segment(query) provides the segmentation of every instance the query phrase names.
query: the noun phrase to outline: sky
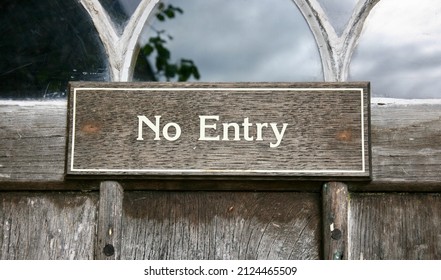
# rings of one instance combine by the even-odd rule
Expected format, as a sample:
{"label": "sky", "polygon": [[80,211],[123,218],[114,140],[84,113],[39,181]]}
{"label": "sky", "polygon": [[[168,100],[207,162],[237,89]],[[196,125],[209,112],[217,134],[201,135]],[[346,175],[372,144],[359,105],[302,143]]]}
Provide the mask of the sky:
{"label": "sky", "polygon": [[353,56],[350,71],[351,79],[367,79],[371,81],[374,95],[385,97],[424,98],[441,98],[441,1],[427,0],[382,0],[372,12],[363,31],[358,47]]}
{"label": "sky", "polygon": [[[149,22],[154,28],[166,30],[174,38],[168,44],[174,59],[185,58],[192,59],[198,67],[201,74],[201,81],[215,82],[234,81],[289,82],[312,81],[324,81],[318,49],[312,34],[306,22],[296,6],[291,0],[170,0],[166,2],[184,9],[184,14],[164,23],[156,21]],[[358,81],[371,81],[373,96],[403,98],[441,98],[441,1],[427,0],[381,0],[372,11],[367,20],[358,45],[353,55],[349,76],[349,80]],[[337,32],[341,34],[357,0],[319,0],[323,8]],[[147,26],[144,36],[144,40],[155,33]]]}
{"label": "sky", "polygon": [[340,35],[342,34],[345,28],[347,23],[351,16],[354,8],[356,6],[357,0],[318,0],[322,8],[326,13],[337,34]]}
{"label": "sky", "polygon": [[182,57],[193,59],[199,69],[202,76],[201,80],[213,82],[238,81],[293,81],[293,79],[307,81],[321,81],[323,77],[319,55],[313,36],[297,7],[290,0],[196,0],[178,1],[167,1],[183,9],[185,13],[165,23],[156,21],[151,24],[157,29],[165,29],[174,38],[168,45],[175,59]]}

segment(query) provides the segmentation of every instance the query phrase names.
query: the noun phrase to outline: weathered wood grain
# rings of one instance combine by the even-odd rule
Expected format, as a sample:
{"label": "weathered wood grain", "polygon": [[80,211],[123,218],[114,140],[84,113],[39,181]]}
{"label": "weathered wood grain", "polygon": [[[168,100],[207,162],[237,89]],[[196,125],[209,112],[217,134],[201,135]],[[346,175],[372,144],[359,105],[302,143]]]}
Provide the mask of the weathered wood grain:
{"label": "weathered wood grain", "polygon": [[[368,183],[347,183],[350,190],[364,191],[405,190],[428,191],[441,191],[441,151],[439,147],[439,139],[441,139],[441,106],[439,102],[435,104],[415,104],[381,105],[372,102],[372,153],[373,181]],[[64,172],[66,141],[66,102],[62,101],[52,102],[0,101],[0,189],[6,190],[31,189],[98,189],[99,185],[96,181],[64,181]],[[168,189],[180,189],[187,187],[198,190],[198,180],[191,183],[179,181],[156,181],[151,184],[124,182],[125,189],[135,188]],[[305,188],[303,182],[277,182],[277,189],[287,189],[320,190],[321,182],[309,182]],[[246,182],[242,184],[246,190],[259,189],[272,189],[271,184]],[[224,188],[217,183],[201,182],[200,190],[214,185],[219,189]],[[229,189],[229,184],[225,184],[225,189]]]}
{"label": "weathered wood grain", "polygon": [[320,245],[321,228],[320,218],[320,198],[318,194],[305,193],[265,192],[254,193],[248,192],[126,192],[124,197],[123,238],[122,259],[286,259],[319,259],[321,254]]}
{"label": "weathered wood grain", "polygon": [[97,239],[95,251],[95,258],[101,260],[117,260],[121,258],[121,250],[122,212],[123,197],[124,193],[122,188],[117,182],[105,181],[100,184],[100,196],[99,207],[98,224]]}
{"label": "weathered wood grain", "polygon": [[[318,177],[370,179],[370,152],[368,139],[369,123],[369,83],[190,83],[183,86],[179,83],[118,83],[76,82],[71,84],[69,103],[69,130],[67,175],[100,175],[103,179],[110,175],[144,176],[238,176],[271,176],[296,178],[301,177],[314,178]],[[156,133],[147,124],[158,126]],[[167,125],[171,125],[170,134]]]}
{"label": "weathered wood grain", "polygon": [[93,259],[93,255],[96,225],[96,214],[98,199],[97,193],[54,193],[50,192],[38,193],[22,193],[14,192],[8,193],[2,192],[0,196],[0,259],[23,260],[43,259],[48,260],[65,259]]}
{"label": "weathered wood grain", "polygon": [[348,259],[348,229],[347,224],[348,210],[349,194],[347,185],[340,182],[331,182],[324,184],[322,192],[322,205],[323,217],[322,221],[323,225],[323,239],[324,259],[331,260],[341,260]]}
{"label": "weathered wood grain", "polygon": [[440,194],[385,193],[381,194],[374,194],[352,193],[350,198],[349,225],[349,259],[397,259],[401,260],[408,259],[412,260],[423,259],[441,259],[441,198]]}
{"label": "weathered wood grain", "polygon": [[67,102],[63,101],[51,102],[16,102],[0,101],[0,180],[16,182],[25,181],[43,181],[43,182],[63,180],[66,137],[66,110]]}
{"label": "weathered wood grain", "polygon": [[349,184],[354,186],[353,190],[368,190],[372,191],[393,190],[401,191],[408,190],[423,190],[422,185],[426,186],[427,191],[440,190],[441,184],[441,106],[438,102],[433,105],[429,103],[412,105],[411,102],[399,104],[375,103],[372,109],[372,150],[373,181],[368,184]]}

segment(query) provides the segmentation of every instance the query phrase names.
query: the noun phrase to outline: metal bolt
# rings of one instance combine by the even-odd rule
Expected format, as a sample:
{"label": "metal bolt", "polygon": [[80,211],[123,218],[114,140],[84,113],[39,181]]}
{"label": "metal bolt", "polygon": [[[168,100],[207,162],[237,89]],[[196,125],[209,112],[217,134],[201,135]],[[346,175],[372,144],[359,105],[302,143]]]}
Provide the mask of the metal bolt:
{"label": "metal bolt", "polygon": [[110,256],[114,255],[115,251],[114,246],[110,244],[106,244],[104,248],[103,247],[103,252],[106,256]]}
{"label": "metal bolt", "polygon": [[342,232],[338,229],[335,229],[331,231],[331,238],[335,240],[339,240],[342,236]]}

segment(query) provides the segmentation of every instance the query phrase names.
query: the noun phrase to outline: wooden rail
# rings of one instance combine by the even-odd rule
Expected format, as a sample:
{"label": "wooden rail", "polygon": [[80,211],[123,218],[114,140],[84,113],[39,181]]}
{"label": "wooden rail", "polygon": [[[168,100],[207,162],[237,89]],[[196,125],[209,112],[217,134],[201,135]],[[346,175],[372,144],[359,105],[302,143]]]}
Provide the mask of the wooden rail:
{"label": "wooden rail", "polygon": [[[372,126],[371,130],[373,181],[360,183],[348,182],[349,190],[356,191],[434,191],[441,190],[441,100],[431,100],[423,102],[392,100],[374,100],[372,102]],[[65,101],[36,102],[32,101],[0,101],[0,190],[76,190],[99,189],[99,181],[65,181],[64,174],[66,147],[66,121],[67,105]],[[157,180],[151,179],[148,184],[136,180],[123,183],[125,189],[181,189],[192,190],[196,189],[215,190],[287,190],[320,191],[323,182],[281,181],[268,182],[262,181],[215,181]]]}

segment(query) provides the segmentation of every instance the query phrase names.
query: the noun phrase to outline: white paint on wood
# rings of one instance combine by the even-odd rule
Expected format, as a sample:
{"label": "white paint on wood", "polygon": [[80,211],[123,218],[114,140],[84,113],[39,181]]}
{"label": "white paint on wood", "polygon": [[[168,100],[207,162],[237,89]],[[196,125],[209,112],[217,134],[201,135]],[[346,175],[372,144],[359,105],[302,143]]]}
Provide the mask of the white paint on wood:
{"label": "white paint on wood", "polygon": [[137,54],[139,50],[137,45],[142,29],[159,2],[159,0],[142,0],[128,22],[121,36],[115,29],[115,24],[101,4],[99,0],[82,0],[80,1],[91,17],[107,53],[111,70],[112,81],[130,81],[133,75],[133,71],[136,61]]}
{"label": "white paint on wood", "polygon": [[[395,105],[400,106],[425,105],[441,105],[441,99],[404,99],[394,98],[376,97],[372,97],[371,100],[371,105],[376,106],[391,106]],[[0,106],[5,106],[34,107],[42,106],[47,107],[55,106],[58,107],[63,107],[67,105],[67,100],[61,99],[55,100],[0,100]],[[210,91],[217,90],[208,88],[204,90]],[[279,90],[277,87],[271,90]],[[179,90],[178,88],[173,90]],[[162,90],[160,89],[154,89],[157,90]]]}
{"label": "white paint on wood", "polygon": [[362,31],[363,26],[366,19],[372,9],[380,0],[359,0],[346,27],[341,36],[338,36],[327,15],[317,0],[291,0],[297,5],[311,29],[316,40],[319,51],[321,57],[325,81],[346,81],[348,76],[349,67],[352,55]]}
{"label": "white paint on wood", "polygon": [[0,100],[0,106],[4,107],[9,106],[30,107],[41,106],[45,106],[49,107],[53,105],[54,106],[67,106],[67,100],[62,99],[64,100]]}
{"label": "white paint on wood", "polygon": [[407,99],[387,98],[372,98],[370,103],[374,106],[403,106],[422,105],[441,105],[441,99]]}

